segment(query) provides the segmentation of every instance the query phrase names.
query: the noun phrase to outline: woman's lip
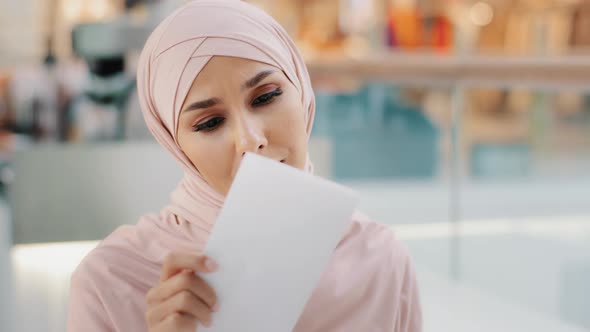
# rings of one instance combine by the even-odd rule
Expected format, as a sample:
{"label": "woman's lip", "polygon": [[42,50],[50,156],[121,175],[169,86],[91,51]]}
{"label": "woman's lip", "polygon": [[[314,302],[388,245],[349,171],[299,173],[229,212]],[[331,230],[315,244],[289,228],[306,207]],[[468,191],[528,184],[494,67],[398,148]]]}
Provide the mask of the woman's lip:
{"label": "woman's lip", "polygon": [[[274,157],[261,155],[267,158],[275,160],[280,162],[281,163],[286,163],[286,158],[278,159],[277,159]],[[241,159],[242,159],[246,156],[244,155],[246,154],[242,155]]]}

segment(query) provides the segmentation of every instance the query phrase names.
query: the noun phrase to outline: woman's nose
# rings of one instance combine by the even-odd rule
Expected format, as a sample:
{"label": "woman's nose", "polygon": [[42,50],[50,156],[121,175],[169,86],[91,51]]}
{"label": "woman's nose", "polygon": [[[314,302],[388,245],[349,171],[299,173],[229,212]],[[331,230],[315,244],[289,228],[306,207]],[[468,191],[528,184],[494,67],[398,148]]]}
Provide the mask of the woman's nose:
{"label": "woman's nose", "polygon": [[268,142],[262,126],[255,121],[255,119],[242,118],[238,122],[236,130],[236,146],[237,152],[241,157],[247,152],[258,153],[268,145]]}

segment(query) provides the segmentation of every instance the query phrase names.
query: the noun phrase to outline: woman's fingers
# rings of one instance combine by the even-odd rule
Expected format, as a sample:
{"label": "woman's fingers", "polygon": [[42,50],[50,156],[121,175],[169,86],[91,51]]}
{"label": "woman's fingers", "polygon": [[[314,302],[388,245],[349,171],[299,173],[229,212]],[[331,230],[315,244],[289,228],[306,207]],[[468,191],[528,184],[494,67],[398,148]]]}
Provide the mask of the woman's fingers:
{"label": "woman's fingers", "polygon": [[211,309],[190,291],[183,290],[170,298],[156,305],[149,309],[146,315],[146,320],[148,321],[148,325],[154,326],[174,315],[179,313],[189,317],[196,321],[200,321],[206,326],[210,326],[212,317]]}
{"label": "woman's fingers", "polygon": [[150,331],[195,331],[198,321],[207,326],[211,325],[212,314],[217,308],[217,298],[214,291],[197,273],[204,273],[215,272],[218,267],[216,262],[205,256],[189,253],[174,252],[167,256],[163,265],[159,283],[149,291],[146,297],[147,307],[145,318]]}
{"label": "woman's fingers", "polygon": [[204,280],[191,271],[183,271],[173,276],[164,282],[158,287],[151,290],[147,295],[146,300],[149,305],[164,301],[173,296],[177,293],[183,290],[189,290],[204,302],[212,310],[216,309],[217,299],[215,292]]}
{"label": "woman's fingers", "polygon": [[174,252],[165,258],[160,279],[160,281],[164,281],[183,270],[191,270],[195,272],[208,273],[217,271],[218,266],[216,262],[210,258],[205,256],[195,254]]}
{"label": "woman's fingers", "polygon": [[197,322],[193,317],[178,313],[169,316],[163,321],[158,324],[153,331],[156,332],[168,332],[172,331],[179,332],[195,332],[197,327]]}

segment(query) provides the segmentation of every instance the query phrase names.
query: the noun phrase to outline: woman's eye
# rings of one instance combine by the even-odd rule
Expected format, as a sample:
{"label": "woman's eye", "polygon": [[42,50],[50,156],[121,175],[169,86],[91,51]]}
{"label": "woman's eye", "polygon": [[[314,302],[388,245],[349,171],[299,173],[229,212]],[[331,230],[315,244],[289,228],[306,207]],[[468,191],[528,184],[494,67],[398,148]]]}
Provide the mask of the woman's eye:
{"label": "woman's eye", "polygon": [[195,126],[194,127],[194,131],[210,131],[214,129],[220,125],[226,119],[221,117],[216,117]]}
{"label": "woman's eye", "polygon": [[252,106],[256,107],[258,106],[262,106],[271,103],[274,99],[275,97],[279,96],[284,92],[279,88],[277,88],[277,89],[269,93],[264,94],[258,97],[252,102]]}

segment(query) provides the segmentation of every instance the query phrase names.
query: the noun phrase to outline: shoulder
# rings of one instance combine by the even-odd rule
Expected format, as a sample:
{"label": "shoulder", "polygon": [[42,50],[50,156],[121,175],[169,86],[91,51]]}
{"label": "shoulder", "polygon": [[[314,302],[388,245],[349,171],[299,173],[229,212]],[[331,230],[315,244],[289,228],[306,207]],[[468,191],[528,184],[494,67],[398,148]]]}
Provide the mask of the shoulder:
{"label": "shoulder", "polygon": [[353,217],[352,223],[347,233],[339,245],[339,247],[347,251],[355,251],[360,259],[369,259],[378,260],[380,269],[387,269],[405,273],[404,270],[412,265],[412,261],[410,253],[406,245],[397,238],[391,226],[376,222],[364,215],[357,212]]}
{"label": "shoulder", "polygon": [[71,284],[73,288],[77,287],[81,289],[91,289],[98,291],[103,288],[102,286],[113,282],[123,269],[128,268],[130,261],[134,261],[131,246],[126,244],[125,238],[135,232],[135,226],[126,225],[118,228],[109,235],[103,240],[83,258],[71,276]]}
{"label": "shoulder", "polygon": [[126,296],[124,279],[120,277],[124,268],[125,261],[121,257],[122,250],[109,245],[113,237],[118,237],[128,232],[127,225],[116,230],[87,254],[73,272],[70,278],[69,311],[68,318],[68,331],[92,330],[97,331],[115,331],[115,312],[116,303],[120,302],[121,296]]}
{"label": "shoulder", "polygon": [[409,259],[409,251],[405,244],[398,239],[392,227],[372,220],[367,216],[357,212],[354,216],[352,224],[347,237],[349,236],[362,242],[371,249],[390,253],[394,255],[393,259]]}

